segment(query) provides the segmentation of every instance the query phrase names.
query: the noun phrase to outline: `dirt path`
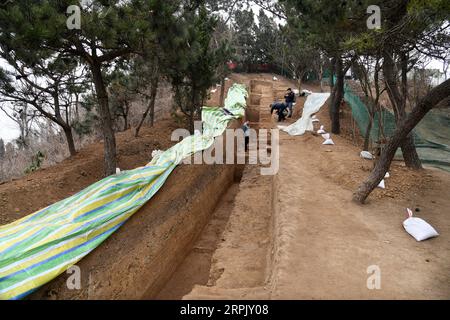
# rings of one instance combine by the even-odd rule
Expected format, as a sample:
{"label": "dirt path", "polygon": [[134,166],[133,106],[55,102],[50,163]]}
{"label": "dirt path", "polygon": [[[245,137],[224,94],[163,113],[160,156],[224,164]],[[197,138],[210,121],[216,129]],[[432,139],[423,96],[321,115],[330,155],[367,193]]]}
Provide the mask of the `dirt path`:
{"label": "dirt path", "polygon": [[[279,242],[272,278],[271,299],[450,299],[450,219],[448,209],[450,205],[450,174],[435,170],[425,170],[419,173],[408,171],[399,163],[395,163],[391,169],[392,178],[386,180],[387,190],[378,190],[372,195],[368,204],[361,206],[350,201],[352,191],[370,170],[372,163],[358,157],[359,149],[343,138],[333,135],[335,146],[322,146],[322,137],[309,134],[293,138],[282,132],[280,139],[280,169],[277,179],[278,188],[277,229],[274,236]],[[440,237],[419,243],[404,231],[402,226],[406,207],[417,208],[416,215],[431,223],[441,233]],[[381,290],[368,290],[367,283],[369,266],[378,266],[381,273]],[[326,129],[330,127],[325,107],[318,115]]]}
{"label": "dirt path", "polygon": [[[351,152],[343,147],[333,148],[322,146],[323,138],[310,136],[293,138],[282,136],[280,148],[281,165],[278,177],[280,187],[279,194],[279,229],[276,235],[280,242],[273,282],[274,287],[271,298],[276,299],[365,299],[373,298],[410,299],[450,298],[450,247],[448,206],[450,201],[437,195],[433,190],[428,190],[420,196],[421,210],[418,214],[437,228],[442,233],[440,237],[419,244],[404,231],[401,223],[405,218],[404,211],[406,205],[414,207],[414,203],[394,200],[387,198],[362,206],[350,202],[352,192],[330,181],[315,163],[327,161],[328,149],[333,153]],[[381,290],[368,290],[366,283],[368,277],[367,268],[372,265],[378,265],[381,271]],[[436,185],[437,189],[450,187],[448,179],[443,186]],[[344,142],[337,139],[336,143],[340,145]],[[346,161],[345,157],[341,157],[340,161]],[[329,165],[334,165],[330,158]]]}

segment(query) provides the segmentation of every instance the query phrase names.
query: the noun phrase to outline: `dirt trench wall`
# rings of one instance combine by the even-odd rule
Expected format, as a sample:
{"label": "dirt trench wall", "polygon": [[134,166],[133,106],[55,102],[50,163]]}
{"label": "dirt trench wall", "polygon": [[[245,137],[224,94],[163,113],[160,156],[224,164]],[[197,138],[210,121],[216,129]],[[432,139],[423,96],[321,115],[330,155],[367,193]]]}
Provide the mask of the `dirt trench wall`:
{"label": "dirt trench wall", "polygon": [[246,120],[247,120],[251,122],[259,122],[260,118],[259,113],[259,106],[257,106],[249,105],[246,110]]}
{"label": "dirt trench wall", "polygon": [[[78,263],[81,277],[81,288],[70,290],[67,285],[68,279],[73,279],[72,274],[64,273],[28,297],[32,299],[151,299],[158,293],[177,267],[183,260],[207,222],[219,199],[237,177],[238,165],[206,165],[181,165],[174,170],[158,193],[142,208],[129,219],[124,225],[97,248]],[[235,128],[241,125],[237,120],[230,127]]]}

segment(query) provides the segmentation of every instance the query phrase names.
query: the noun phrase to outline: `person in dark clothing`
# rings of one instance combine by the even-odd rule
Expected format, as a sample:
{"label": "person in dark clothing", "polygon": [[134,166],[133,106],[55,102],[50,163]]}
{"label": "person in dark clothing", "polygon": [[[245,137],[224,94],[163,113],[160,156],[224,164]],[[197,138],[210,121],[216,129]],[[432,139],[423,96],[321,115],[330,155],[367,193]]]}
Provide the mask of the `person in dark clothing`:
{"label": "person in dark clothing", "polygon": [[288,88],[286,93],[285,96],[284,95],[286,105],[289,111],[289,115],[288,116],[289,118],[292,117],[293,109],[293,104],[295,101],[295,94],[292,90],[291,88]]}
{"label": "person in dark clothing", "polygon": [[278,122],[280,122],[286,119],[284,114],[284,110],[287,108],[286,104],[276,101],[275,102],[271,104],[271,114],[273,114],[273,111],[276,110],[278,115]]}
{"label": "person in dark clothing", "polygon": [[250,130],[249,122],[248,121],[244,122],[244,123],[242,127],[243,132],[244,130],[245,144],[245,151],[247,151],[249,150],[249,146]]}

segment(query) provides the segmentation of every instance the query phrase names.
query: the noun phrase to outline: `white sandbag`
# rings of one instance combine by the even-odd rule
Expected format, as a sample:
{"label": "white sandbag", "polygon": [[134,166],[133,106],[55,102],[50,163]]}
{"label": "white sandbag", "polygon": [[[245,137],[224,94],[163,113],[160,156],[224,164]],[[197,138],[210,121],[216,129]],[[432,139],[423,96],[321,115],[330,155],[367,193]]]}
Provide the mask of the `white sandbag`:
{"label": "white sandbag", "polygon": [[278,81],[278,78],[274,76],[273,79],[273,81]]}
{"label": "white sandbag", "polygon": [[374,157],[370,152],[366,151],[361,151],[360,153],[360,157],[362,157],[362,158],[371,160],[375,158]]}
{"label": "white sandbag", "polygon": [[334,145],[334,143],[332,139],[327,139],[321,144],[326,145]]}
{"label": "white sandbag", "polygon": [[324,130],[324,126],[322,125],[321,124],[319,131],[318,129],[317,134],[324,134],[327,132]]}
{"label": "white sandbag", "polygon": [[329,97],[331,93],[313,93],[308,96],[305,102],[303,110],[302,117],[294,123],[287,127],[284,131],[291,135],[303,135],[307,131],[314,131],[314,128],[312,120],[312,115],[316,114],[325,103]]}
{"label": "white sandbag", "polygon": [[438,232],[429,224],[427,222],[420,218],[413,217],[413,212],[407,207],[407,212],[409,217],[402,223],[406,231],[418,241],[422,241],[430,238],[439,236]]}
{"label": "white sandbag", "polygon": [[209,92],[214,93],[218,90],[217,89],[213,89]]}
{"label": "white sandbag", "polygon": [[385,183],[384,179],[382,180],[381,180],[377,187],[383,189],[385,189]]}
{"label": "white sandbag", "polygon": [[231,80],[230,79],[226,77],[224,80],[227,81]]}
{"label": "white sandbag", "polygon": [[309,90],[303,89],[305,90],[300,91],[302,92],[302,95],[307,96],[311,95],[313,92]]}
{"label": "white sandbag", "polygon": [[322,138],[326,140],[330,139],[330,137],[331,137],[329,133],[323,133],[325,134],[321,134]]}
{"label": "white sandbag", "polygon": [[120,168],[116,168],[116,174],[120,174],[121,172]]}
{"label": "white sandbag", "polygon": [[385,176],[383,177],[385,178],[389,178],[390,176],[389,172],[386,172]]}

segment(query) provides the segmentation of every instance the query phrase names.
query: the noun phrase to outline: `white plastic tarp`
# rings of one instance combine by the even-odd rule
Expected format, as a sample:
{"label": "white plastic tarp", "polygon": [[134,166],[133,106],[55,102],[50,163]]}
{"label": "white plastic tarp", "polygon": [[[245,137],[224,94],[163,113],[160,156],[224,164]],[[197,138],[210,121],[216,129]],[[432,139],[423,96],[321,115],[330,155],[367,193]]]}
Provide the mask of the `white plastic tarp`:
{"label": "white plastic tarp", "polygon": [[287,127],[281,130],[286,132],[291,135],[303,135],[307,131],[313,131],[314,127],[313,128],[312,116],[319,111],[322,106],[323,106],[330,95],[330,93],[311,93],[307,98],[304,105],[302,116],[299,120]]}

